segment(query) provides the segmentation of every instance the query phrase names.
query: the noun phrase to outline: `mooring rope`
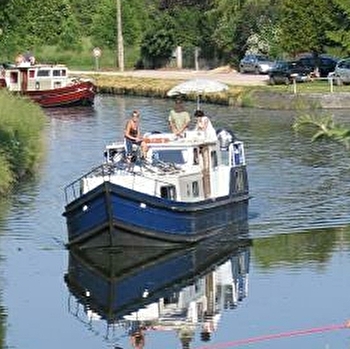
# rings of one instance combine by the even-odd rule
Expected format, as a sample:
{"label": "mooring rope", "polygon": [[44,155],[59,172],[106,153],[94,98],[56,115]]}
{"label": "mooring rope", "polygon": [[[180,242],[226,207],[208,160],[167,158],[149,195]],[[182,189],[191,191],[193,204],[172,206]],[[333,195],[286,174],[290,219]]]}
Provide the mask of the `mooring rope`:
{"label": "mooring rope", "polygon": [[288,337],[307,335],[315,333],[345,329],[350,329],[350,320],[349,320],[342,324],[337,324],[320,327],[316,327],[308,329],[304,329],[291,331],[265,335],[243,339],[238,340],[234,341],[221,343],[211,345],[201,346],[194,349],[218,349],[229,348],[263,341],[281,338]]}

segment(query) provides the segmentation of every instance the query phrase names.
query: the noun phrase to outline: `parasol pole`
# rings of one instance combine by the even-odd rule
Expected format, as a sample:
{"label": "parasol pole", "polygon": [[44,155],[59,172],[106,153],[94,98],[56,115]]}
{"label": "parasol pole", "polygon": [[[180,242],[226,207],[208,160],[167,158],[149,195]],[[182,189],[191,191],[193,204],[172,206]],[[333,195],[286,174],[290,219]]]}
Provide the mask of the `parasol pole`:
{"label": "parasol pole", "polygon": [[197,97],[197,110],[200,110],[201,108],[201,94],[198,94]]}

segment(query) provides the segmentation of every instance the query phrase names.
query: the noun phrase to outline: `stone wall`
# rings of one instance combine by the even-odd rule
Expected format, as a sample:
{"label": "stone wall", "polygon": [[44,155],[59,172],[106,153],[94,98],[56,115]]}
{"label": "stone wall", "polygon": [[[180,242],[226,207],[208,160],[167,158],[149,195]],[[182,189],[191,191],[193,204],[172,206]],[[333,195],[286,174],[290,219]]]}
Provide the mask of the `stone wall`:
{"label": "stone wall", "polygon": [[252,107],[267,109],[321,109],[350,109],[350,92],[325,93],[310,93],[304,94],[300,93],[298,94],[279,93],[267,91],[252,91],[250,97],[250,102]]}

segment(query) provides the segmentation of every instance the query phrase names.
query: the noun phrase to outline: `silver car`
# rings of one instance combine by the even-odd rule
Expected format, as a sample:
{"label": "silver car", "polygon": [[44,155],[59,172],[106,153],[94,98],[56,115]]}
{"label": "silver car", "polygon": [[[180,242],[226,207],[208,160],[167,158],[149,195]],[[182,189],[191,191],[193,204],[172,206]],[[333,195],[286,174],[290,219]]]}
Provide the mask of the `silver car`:
{"label": "silver car", "polygon": [[337,85],[350,84],[350,58],[339,60],[335,68],[334,72],[328,74],[329,79],[333,79],[333,82]]}
{"label": "silver car", "polygon": [[240,61],[239,66],[239,71],[242,73],[249,73],[247,72],[258,74],[268,74],[268,73],[274,64],[274,62],[267,57],[263,55],[260,55],[251,54],[247,55]]}

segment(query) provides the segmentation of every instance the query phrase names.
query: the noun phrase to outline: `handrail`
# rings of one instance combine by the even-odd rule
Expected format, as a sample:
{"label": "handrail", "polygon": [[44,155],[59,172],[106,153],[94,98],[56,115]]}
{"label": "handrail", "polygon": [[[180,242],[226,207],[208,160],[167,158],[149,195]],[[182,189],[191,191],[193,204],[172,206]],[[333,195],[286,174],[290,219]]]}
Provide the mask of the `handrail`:
{"label": "handrail", "polygon": [[[156,179],[153,177],[145,175],[142,171],[140,172],[131,171],[117,164],[109,163],[104,163],[99,165],[64,187],[65,199],[66,204],[78,198],[82,195],[81,184],[84,178],[94,177],[98,175],[103,179],[103,182],[110,181],[110,176],[116,172],[116,170],[126,174],[129,176],[133,175],[134,177],[142,175],[143,178],[153,180],[157,183],[162,183],[165,185],[173,185],[173,184],[163,180]],[[166,167],[164,163],[162,165],[154,167],[161,171],[160,173],[174,173],[174,171],[179,171],[170,164]],[[144,165],[139,167],[141,170],[145,169],[153,173],[157,172],[151,168],[153,167]]]}

